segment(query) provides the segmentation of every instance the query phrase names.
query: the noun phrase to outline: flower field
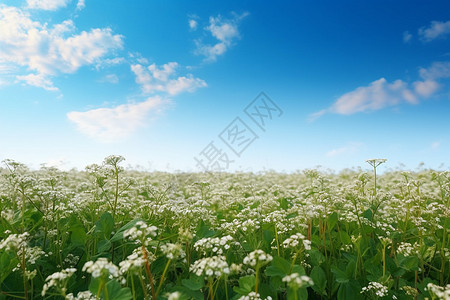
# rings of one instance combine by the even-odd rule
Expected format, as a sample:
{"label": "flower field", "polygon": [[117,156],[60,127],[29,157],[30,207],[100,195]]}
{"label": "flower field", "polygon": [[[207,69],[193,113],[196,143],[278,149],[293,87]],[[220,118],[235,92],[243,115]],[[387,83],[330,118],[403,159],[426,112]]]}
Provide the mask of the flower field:
{"label": "flower field", "polygon": [[[100,165],[90,165],[83,171],[65,172],[45,167],[32,171],[22,164],[9,160],[3,162],[0,173],[0,299],[101,299],[116,300],[141,299],[450,299],[450,173],[427,170],[412,172],[390,171],[378,176],[375,172],[344,171],[335,174],[309,170],[292,174],[268,173],[262,174],[238,173],[203,174],[142,172],[124,169],[122,156],[108,156]],[[383,161],[371,160],[374,170]]]}

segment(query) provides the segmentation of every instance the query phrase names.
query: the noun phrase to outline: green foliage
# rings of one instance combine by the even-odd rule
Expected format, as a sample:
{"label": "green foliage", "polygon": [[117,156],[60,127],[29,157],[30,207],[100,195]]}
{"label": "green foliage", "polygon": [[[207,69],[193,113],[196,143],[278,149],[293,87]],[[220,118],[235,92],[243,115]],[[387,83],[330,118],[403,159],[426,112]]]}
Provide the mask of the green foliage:
{"label": "green foliage", "polygon": [[[411,173],[394,171],[377,175],[375,184],[375,174],[350,171],[340,174],[328,174],[313,170],[292,174],[184,174],[150,173],[125,170],[121,167],[122,156],[110,156],[100,165],[89,165],[84,172],[64,172],[49,168],[33,171],[8,159],[5,170],[0,168],[0,299],[20,298],[37,299],[45,292],[44,299],[62,299],[69,294],[85,293],[100,299],[117,300],[140,299],[164,299],[177,296],[181,299],[238,299],[243,296],[278,299],[376,299],[385,297],[403,299],[435,297],[428,285],[445,289],[450,280],[449,237],[450,173],[430,171]],[[262,264],[243,261],[256,249],[274,258]],[[53,274],[58,279],[54,282],[46,279]],[[371,159],[370,164],[374,166],[381,162]]]}

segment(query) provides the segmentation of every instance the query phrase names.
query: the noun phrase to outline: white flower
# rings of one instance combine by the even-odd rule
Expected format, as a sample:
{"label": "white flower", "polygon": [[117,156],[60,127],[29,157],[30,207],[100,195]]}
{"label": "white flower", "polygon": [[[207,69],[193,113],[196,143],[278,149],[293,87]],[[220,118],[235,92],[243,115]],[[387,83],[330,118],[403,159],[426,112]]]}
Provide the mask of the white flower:
{"label": "white flower", "polygon": [[435,296],[439,299],[445,300],[449,300],[450,298],[450,284],[448,284],[444,287],[439,286],[432,283],[428,283],[427,286],[427,288],[430,293],[431,294]]}
{"label": "white flower", "polygon": [[111,262],[110,262],[105,258],[98,258],[96,262],[90,261],[86,262],[81,270],[91,274],[95,278],[97,278],[101,276],[106,276],[111,279],[114,278],[119,278],[120,276],[120,272],[118,267]]}
{"label": "white flower", "polygon": [[224,256],[211,256],[213,257],[208,257],[200,259],[194,262],[190,267],[190,271],[199,276],[204,276],[205,279],[212,278],[218,278],[222,276],[222,275],[226,275],[230,274],[230,269],[226,260]]}
{"label": "white flower", "polygon": [[369,284],[367,287],[363,287],[360,293],[364,293],[372,291],[379,297],[383,297],[388,295],[388,288],[382,284],[377,282],[369,282]]}
{"label": "white flower", "polygon": [[44,284],[41,294],[43,297],[45,295],[49,288],[54,287],[64,293],[66,292],[66,287],[68,280],[77,270],[74,268],[68,268],[66,269],[65,269],[60,272],[56,272],[47,277]]}
{"label": "white flower", "polygon": [[168,243],[161,246],[162,253],[163,252],[166,256],[167,258],[171,260],[179,258],[183,258],[187,255],[186,254],[182,248],[182,246],[183,245],[179,244]]}
{"label": "white flower", "polygon": [[243,259],[243,263],[250,266],[254,268],[258,266],[259,267],[260,267],[269,263],[273,258],[270,254],[266,254],[263,250],[257,249],[250,253]]}
{"label": "white flower", "polygon": [[290,287],[296,290],[300,288],[314,285],[314,284],[313,280],[309,277],[305,275],[300,275],[297,273],[293,273],[284,277],[283,277],[282,281],[287,283],[289,287]]}

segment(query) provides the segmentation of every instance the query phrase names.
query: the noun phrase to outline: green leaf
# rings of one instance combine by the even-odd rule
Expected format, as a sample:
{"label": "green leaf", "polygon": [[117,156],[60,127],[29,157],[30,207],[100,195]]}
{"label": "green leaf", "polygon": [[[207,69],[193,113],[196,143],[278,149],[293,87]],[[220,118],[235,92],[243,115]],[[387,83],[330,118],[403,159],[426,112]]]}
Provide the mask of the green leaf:
{"label": "green leaf", "polygon": [[339,230],[339,236],[342,243],[347,245],[348,244],[352,244],[351,238],[350,237],[346,231],[341,230],[340,232]]}
{"label": "green leaf", "polygon": [[192,273],[189,279],[183,279],[182,282],[183,286],[184,286],[193,291],[199,290],[205,285],[204,280],[203,278]]}
{"label": "green leaf", "polygon": [[[132,299],[131,289],[127,287],[123,288],[122,287],[119,282],[115,280],[111,280],[106,283],[104,293],[103,291],[104,296],[106,291],[107,291],[109,299],[110,300],[127,300]],[[103,297],[107,299],[106,295]]]}
{"label": "green leaf", "polygon": [[284,258],[277,256],[275,256],[272,261],[270,266],[267,267],[265,273],[268,276],[278,276],[283,277],[287,275],[291,274],[291,263],[284,259]]}
{"label": "green leaf", "polygon": [[247,276],[241,277],[239,280],[239,287],[234,287],[233,290],[241,295],[246,295],[253,290],[254,287],[256,283],[256,279],[254,275],[249,275]]}
{"label": "green leaf", "polygon": [[274,235],[272,231],[266,229],[263,234],[265,242],[266,242],[266,244],[270,246],[274,238]]}
{"label": "green leaf", "polygon": [[306,275],[306,273],[304,267],[299,265],[294,265],[292,268],[291,274],[292,273],[298,273],[300,275]]}
{"label": "green leaf", "polygon": [[99,233],[101,237],[105,237],[103,238],[109,240],[111,236],[111,232],[113,231],[114,227],[114,221],[112,215],[108,212],[104,212],[101,216],[99,220],[95,223],[95,231],[93,232]]}
{"label": "green leaf", "polygon": [[330,230],[332,230],[336,224],[339,218],[338,219],[338,214],[335,212],[333,212],[333,213],[329,215],[327,219],[328,223],[328,226]]}
{"label": "green leaf", "polygon": [[324,261],[325,263],[325,258],[323,254],[319,251],[315,249],[313,249],[309,251],[311,262],[312,265],[317,266],[321,265]]}
{"label": "green leaf", "polygon": [[399,263],[399,267],[408,271],[413,271],[418,270],[418,266],[419,260],[418,262],[418,257],[414,256],[412,256],[404,257],[399,255],[399,260],[398,258]]}
{"label": "green leaf", "polygon": [[98,253],[106,252],[110,249],[112,245],[110,241],[108,240],[100,240],[97,245],[98,249]]}
{"label": "green leaf", "polygon": [[312,270],[310,274],[310,276],[314,282],[314,284],[312,288],[321,295],[325,295],[326,293],[325,292],[327,280],[326,275],[324,271],[321,267],[317,266],[315,266]]}
{"label": "green leaf", "polygon": [[[177,292],[175,291],[181,292],[181,298],[180,296],[179,300],[190,300],[192,299],[197,300],[204,300],[204,297],[202,292],[198,291],[194,291],[184,286],[175,286],[170,289],[170,292]],[[159,296],[158,299],[160,299]]]}
{"label": "green leaf", "polygon": [[373,213],[371,209],[367,209],[367,210],[363,212],[363,217],[369,220],[372,220],[373,216]]}
{"label": "green leaf", "polygon": [[138,221],[142,221],[142,219],[138,218],[139,219],[135,219],[129,222],[125,225],[120,228],[114,235],[110,240],[111,243],[117,242],[118,241],[123,240],[123,235],[125,231],[135,226]]}
{"label": "green leaf", "polygon": [[361,289],[358,282],[354,280],[351,281],[351,282],[343,284],[340,285],[337,295],[337,299],[339,300],[358,299],[363,299],[363,295],[360,293]]}
{"label": "green leaf", "polygon": [[0,284],[10,275],[13,269],[17,266],[18,262],[16,255],[9,251],[5,252],[3,252],[0,256]]}
{"label": "green leaf", "polygon": [[336,282],[341,283],[347,283],[349,282],[349,278],[347,275],[347,273],[342,270],[338,268],[333,266],[331,269],[332,273],[334,274],[336,278]]}

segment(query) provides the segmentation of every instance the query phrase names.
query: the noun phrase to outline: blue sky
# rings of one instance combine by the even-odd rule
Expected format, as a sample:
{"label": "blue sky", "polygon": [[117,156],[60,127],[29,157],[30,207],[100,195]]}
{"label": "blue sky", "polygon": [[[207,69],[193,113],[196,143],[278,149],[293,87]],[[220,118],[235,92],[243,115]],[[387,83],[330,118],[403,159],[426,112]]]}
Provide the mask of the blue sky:
{"label": "blue sky", "polygon": [[263,170],[292,171],[319,166],[336,170],[367,165],[364,161],[370,158],[388,158],[384,168],[416,168],[421,161],[429,168],[449,169],[450,136],[450,2],[444,1],[265,1],[182,1],[4,0],[0,5],[0,160],[11,158],[37,168],[42,163],[68,169],[101,162],[109,154],[122,154],[130,166],[140,166],[147,170],[188,171],[207,169],[258,171]]}

